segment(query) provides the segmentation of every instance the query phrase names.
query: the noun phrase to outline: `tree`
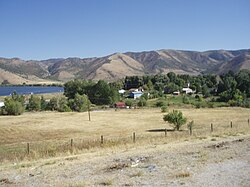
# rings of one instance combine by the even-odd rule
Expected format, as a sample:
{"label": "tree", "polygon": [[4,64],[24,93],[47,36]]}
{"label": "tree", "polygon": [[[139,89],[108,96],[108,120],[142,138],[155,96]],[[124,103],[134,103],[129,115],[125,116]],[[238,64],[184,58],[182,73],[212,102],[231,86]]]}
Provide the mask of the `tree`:
{"label": "tree", "polygon": [[110,87],[110,85],[106,82],[102,80],[99,80],[97,84],[93,86],[92,90],[90,91],[92,92],[90,96],[89,94],[89,98],[92,103],[100,105],[105,105],[112,104],[117,101],[118,101],[119,97],[118,91],[115,89]]}
{"label": "tree", "polygon": [[4,102],[5,104],[3,113],[7,114],[8,115],[21,115],[24,111],[24,107],[21,102],[18,101],[13,99],[12,97],[6,97]]}
{"label": "tree", "polygon": [[37,111],[41,110],[41,101],[40,97],[33,95],[32,94],[29,100],[29,104],[28,102],[27,109],[30,111]]}
{"label": "tree", "polygon": [[72,111],[68,105],[68,101],[66,97],[62,96],[63,97],[58,98],[58,109],[56,109],[60,112],[71,112]]}
{"label": "tree", "polygon": [[41,110],[43,111],[47,109],[48,104],[42,95],[41,100]]}
{"label": "tree", "polygon": [[51,98],[48,104],[48,109],[54,111],[54,110],[58,110],[59,106],[58,102],[58,98],[56,97],[52,97],[54,98]]}
{"label": "tree", "polygon": [[202,88],[202,94],[204,98],[206,98],[210,96],[209,89],[207,85],[203,85]]}
{"label": "tree", "polygon": [[181,111],[173,110],[174,111],[166,115],[164,115],[163,120],[169,122],[171,124],[173,124],[175,130],[176,129],[178,131],[179,131],[181,126],[185,124],[187,122],[187,118],[183,116],[182,112]]}
{"label": "tree", "polygon": [[69,102],[70,108],[75,111],[82,112],[87,111],[89,107],[90,103],[90,102],[87,95],[84,95],[76,94],[74,99],[70,99]]}

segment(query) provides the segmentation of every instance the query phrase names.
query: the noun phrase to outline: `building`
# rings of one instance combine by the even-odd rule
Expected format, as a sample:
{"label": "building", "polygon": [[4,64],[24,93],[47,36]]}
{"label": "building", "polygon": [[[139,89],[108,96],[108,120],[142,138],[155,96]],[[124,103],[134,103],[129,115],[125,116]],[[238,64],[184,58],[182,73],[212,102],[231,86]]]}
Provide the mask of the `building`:
{"label": "building", "polygon": [[127,108],[126,104],[123,102],[118,102],[114,104],[114,107],[117,108]]}
{"label": "building", "polygon": [[4,102],[0,101],[0,108],[4,106],[5,106]]}
{"label": "building", "polygon": [[117,92],[120,94],[124,94],[126,91],[123,89],[122,89]]}
{"label": "building", "polygon": [[137,92],[130,92],[129,97],[132,98],[136,99],[141,97],[143,94],[143,92],[139,91],[135,91]]}
{"label": "building", "polygon": [[180,95],[180,91],[176,91],[172,93],[174,94],[172,95]]}
{"label": "building", "polygon": [[193,90],[189,88],[183,88],[182,91],[182,93],[188,94],[192,94],[193,92]]}

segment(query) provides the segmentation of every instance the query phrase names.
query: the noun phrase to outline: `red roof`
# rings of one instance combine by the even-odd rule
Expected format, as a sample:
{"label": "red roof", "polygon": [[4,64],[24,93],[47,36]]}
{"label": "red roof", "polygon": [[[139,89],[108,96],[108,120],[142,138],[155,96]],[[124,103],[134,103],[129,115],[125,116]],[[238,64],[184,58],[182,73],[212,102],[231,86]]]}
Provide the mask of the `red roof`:
{"label": "red roof", "polygon": [[116,104],[115,102],[115,107],[126,107],[126,104],[123,102],[117,102]]}

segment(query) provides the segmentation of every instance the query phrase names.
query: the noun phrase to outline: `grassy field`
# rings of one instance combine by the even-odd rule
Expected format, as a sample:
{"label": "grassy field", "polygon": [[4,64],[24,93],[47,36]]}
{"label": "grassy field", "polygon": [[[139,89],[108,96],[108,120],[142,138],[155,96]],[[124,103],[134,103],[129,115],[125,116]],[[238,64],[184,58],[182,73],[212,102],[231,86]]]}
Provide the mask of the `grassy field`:
{"label": "grassy field", "polygon": [[[185,139],[190,138],[187,126],[184,125],[181,132],[171,132],[172,127],[162,120],[163,114],[158,107],[153,109],[110,110],[96,111],[91,112],[91,121],[89,121],[87,112],[83,113],[78,113],[72,112],[68,113],[48,112],[39,112],[35,113],[27,112],[20,116],[0,116],[0,160],[4,161],[24,159],[27,158],[26,151],[27,143],[30,143],[31,154],[30,158],[37,158],[50,156],[54,156],[65,153],[70,153],[70,140],[74,138],[74,145],[80,150],[88,150],[92,147],[101,147],[100,142],[100,136],[103,135],[105,141],[110,146],[133,144],[132,139],[132,133],[136,132],[137,144],[141,144],[154,143],[160,141],[165,142],[180,139]],[[180,109],[189,120],[194,120],[193,137],[198,138],[205,138],[212,135],[215,139],[218,136],[234,135],[238,133],[249,133],[248,119],[250,118],[250,110],[243,108],[222,108],[200,109],[188,108]],[[211,135],[210,128],[211,123],[213,123],[214,132]],[[169,131],[166,138],[163,131],[166,127]],[[232,119],[233,128],[229,127]],[[169,111],[173,109],[169,107]],[[150,130],[155,132],[148,132]]]}

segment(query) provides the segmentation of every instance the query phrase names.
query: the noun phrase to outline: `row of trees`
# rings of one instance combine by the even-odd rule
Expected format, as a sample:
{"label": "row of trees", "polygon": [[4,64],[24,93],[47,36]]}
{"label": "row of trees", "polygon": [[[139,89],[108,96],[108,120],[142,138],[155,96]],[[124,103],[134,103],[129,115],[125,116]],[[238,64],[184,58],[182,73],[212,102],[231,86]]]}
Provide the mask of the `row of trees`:
{"label": "row of trees", "polygon": [[202,94],[206,98],[212,96],[217,96],[219,102],[228,102],[234,106],[244,106],[250,97],[250,70],[242,70],[237,73],[230,71],[227,73],[219,76],[215,75],[200,75],[196,76],[186,75],[176,75],[175,73],[171,72],[165,75],[139,76],[125,77],[123,84],[125,89],[128,89],[138,87],[142,87],[150,93],[151,93],[151,97],[159,97],[163,96],[163,92],[167,94],[170,94],[185,87],[189,84],[189,87],[193,90],[195,90],[197,94]]}
{"label": "row of trees", "polygon": [[99,81],[96,83],[89,81],[73,80],[65,83],[65,90],[64,95],[66,96],[54,97],[47,101],[43,98],[45,97],[40,97],[36,95],[31,95],[29,99],[25,101],[25,97],[18,95],[14,92],[11,97],[6,97],[4,103],[5,101],[5,107],[1,108],[0,114],[5,115],[18,115],[22,114],[25,110],[30,111],[40,111],[49,110],[54,111],[65,112],[74,111],[81,112],[89,110],[91,104],[100,105],[109,105],[119,100],[119,96],[118,91],[115,87],[109,84],[104,81]]}

